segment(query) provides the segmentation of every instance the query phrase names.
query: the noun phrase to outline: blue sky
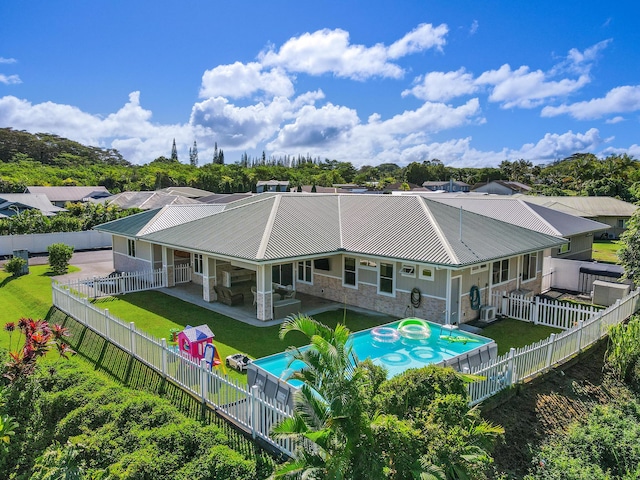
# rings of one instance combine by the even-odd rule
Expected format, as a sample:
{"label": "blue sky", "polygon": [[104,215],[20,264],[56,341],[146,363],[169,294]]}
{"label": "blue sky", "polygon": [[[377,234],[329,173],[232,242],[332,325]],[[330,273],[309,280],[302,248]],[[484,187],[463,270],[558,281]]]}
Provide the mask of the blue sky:
{"label": "blue sky", "polygon": [[132,163],[142,164],[169,153],[175,137],[181,162],[188,162],[188,148],[197,140],[200,165],[211,161],[215,142],[224,150],[226,163],[237,162],[244,151],[252,155],[308,155],[351,162],[357,166],[394,162],[400,165],[437,158],[452,166],[495,166],[504,160],[526,159],[540,165],[583,151],[603,156],[623,152],[640,159],[640,30],[637,26],[640,4],[635,1],[401,1],[290,1],[136,0],[1,0],[0,13],[0,126],[33,132],[50,132],[90,145],[117,149]]}

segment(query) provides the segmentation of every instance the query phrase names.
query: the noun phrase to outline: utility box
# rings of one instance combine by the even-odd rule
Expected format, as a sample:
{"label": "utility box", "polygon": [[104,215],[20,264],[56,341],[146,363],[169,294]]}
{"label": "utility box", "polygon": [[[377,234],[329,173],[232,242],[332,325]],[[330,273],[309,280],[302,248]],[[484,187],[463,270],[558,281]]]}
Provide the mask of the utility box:
{"label": "utility box", "polygon": [[610,282],[599,280],[595,280],[593,283],[593,295],[592,300],[593,304],[605,306],[609,306],[613,304],[618,300],[623,298],[628,295],[631,289],[631,286],[626,284]]}
{"label": "utility box", "polygon": [[29,254],[28,250],[14,250],[13,253],[13,257],[18,257],[24,259],[26,263],[25,264],[22,268],[20,275],[25,275],[29,273],[29,265],[28,267]]}

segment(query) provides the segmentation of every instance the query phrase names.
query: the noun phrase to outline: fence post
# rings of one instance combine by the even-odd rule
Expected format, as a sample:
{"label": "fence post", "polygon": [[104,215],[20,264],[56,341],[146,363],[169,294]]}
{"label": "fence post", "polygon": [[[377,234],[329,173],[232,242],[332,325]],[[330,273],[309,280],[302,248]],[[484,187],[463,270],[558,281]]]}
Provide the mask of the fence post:
{"label": "fence post", "polygon": [[577,325],[578,333],[578,339],[577,343],[578,347],[578,352],[582,351],[582,343],[584,320],[579,320]]}
{"label": "fence post", "polygon": [[257,424],[259,421],[259,403],[257,399],[259,389],[258,385],[253,385],[250,390],[250,414],[251,422],[250,420],[251,434],[253,439],[256,439]]}
{"label": "fence post", "polygon": [[135,339],[135,325],[134,321],[129,323],[130,335],[130,351],[131,355],[136,356]]}
{"label": "fence post", "polygon": [[547,356],[545,365],[545,369],[549,368],[551,364],[554,347],[556,334],[552,333],[549,338],[549,340],[547,352]]}
{"label": "fence post", "polygon": [[207,377],[207,364],[206,359],[200,359],[200,394],[203,404],[205,404],[207,399],[207,384],[208,386]]}
{"label": "fence post", "polygon": [[105,325],[104,333],[106,338],[110,340],[111,340],[110,335],[110,318],[109,309],[105,309],[103,314],[105,321]]}
{"label": "fence post", "polygon": [[508,310],[508,297],[505,291],[502,295],[501,311],[500,313],[505,316],[509,316],[511,314]]}
{"label": "fence post", "polygon": [[536,296],[533,301],[531,305],[532,309],[531,315],[532,321],[534,325],[537,325],[539,320],[539,306],[540,298]]}
{"label": "fence post", "polygon": [[514,383],[514,368],[515,348],[511,347],[509,352],[507,368],[507,373],[508,377],[507,386],[512,386]]}
{"label": "fence post", "polygon": [[167,376],[167,343],[165,338],[161,338],[160,343],[161,341],[162,351],[162,358],[161,362],[162,374],[165,379]]}
{"label": "fence post", "polygon": [[85,325],[88,325],[89,311],[89,299],[85,297],[83,301],[85,309],[84,310],[84,317],[83,321]]}
{"label": "fence post", "polygon": [[98,290],[97,283],[97,277],[95,276],[93,276],[92,284],[93,290],[93,296],[94,300],[97,298],[98,294],[97,295]]}

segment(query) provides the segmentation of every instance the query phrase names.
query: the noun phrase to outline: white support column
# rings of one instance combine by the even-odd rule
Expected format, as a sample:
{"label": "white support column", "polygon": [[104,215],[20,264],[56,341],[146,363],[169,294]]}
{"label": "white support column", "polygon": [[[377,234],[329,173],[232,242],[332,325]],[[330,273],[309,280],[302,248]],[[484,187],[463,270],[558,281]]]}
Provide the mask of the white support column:
{"label": "white support column", "polygon": [[259,320],[266,321],[273,318],[273,299],[271,279],[271,265],[259,265],[257,269],[257,276],[256,274],[257,282],[257,311],[256,315]]}
{"label": "white support column", "polygon": [[207,302],[212,302],[216,300],[216,296],[215,294],[214,287],[216,284],[216,262],[215,258],[211,258],[207,256],[204,256],[203,261],[203,299]]}
{"label": "white support column", "polygon": [[171,287],[175,286],[175,277],[174,270],[175,266],[174,261],[174,253],[173,249],[168,248],[164,246],[162,248],[162,260],[163,268],[166,272],[167,278],[167,287]]}

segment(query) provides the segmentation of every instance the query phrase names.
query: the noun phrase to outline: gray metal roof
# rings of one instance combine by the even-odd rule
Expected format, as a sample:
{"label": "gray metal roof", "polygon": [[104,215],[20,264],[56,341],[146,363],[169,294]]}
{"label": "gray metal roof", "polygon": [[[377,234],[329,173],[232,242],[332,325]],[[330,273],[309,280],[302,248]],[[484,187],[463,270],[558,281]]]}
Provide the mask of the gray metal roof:
{"label": "gray metal roof", "polygon": [[551,197],[543,196],[528,196],[520,197],[530,203],[535,203],[556,210],[572,214],[590,218],[611,216],[616,217],[630,217],[639,207],[635,205],[612,197],[560,196]]}
{"label": "gray metal roof", "polygon": [[144,235],[166,229],[185,223],[204,218],[211,215],[214,215],[224,210],[225,205],[212,205],[197,203],[198,204],[180,205],[171,205],[158,209],[151,210],[119,219],[96,226],[94,229],[108,233],[129,237],[140,237]]}
{"label": "gray metal roof", "polygon": [[180,195],[191,198],[198,198],[208,196],[214,193],[208,191],[192,187],[169,187],[158,190],[161,192],[174,195]]}
{"label": "gray metal roof", "polygon": [[[281,193],[273,195],[260,195],[231,204],[222,212],[193,221],[145,233],[142,237],[147,240],[177,248],[211,253],[257,262],[341,252],[358,253],[411,261],[458,266],[500,258],[560,245],[565,242],[554,237],[469,212],[463,212],[461,223],[459,209],[415,195],[400,196],[351,194],[324,194],[306,195]],[[101,225],[98,229],[115,233],[113,225],[108,230]]]}
{"label": "gray metal roof", "polygon": [[564,237],[609,229],[608,225],[558,211],[539,205],[527,202],[529,197],[481,196],[466,197],[462,196],[450,197],[439,197],[431,196],[434,200],[440,202],[503,221],[545,234]]}
{"label": "gray metal roof", "polygon": [[49,216],[67,210],[63,208],[53,205],[47,196],[43,194],[39,194],[23,193],[19,194],[13,193],[0,193],[0,210],[2,210],[3,216],[11,216],[16,212],[11,210],[11,207],[14,206],[20,210],[29,209],[38,209],[45,215]]}
{"label": "gray metal roof", "polygon": [[167,205],[199,204],[198,200],[179,195],[173,195],[158,191],[126,191],[107,198],[104,200],[112,205],[116,205],[123,209],[132,208],[137,208],[145,210],[157,209]]}
{"label": "gray metal roof", "polygon": [[103,186],[28,186],[26,189],[26,193],[38,194],[44,194],[52,202],[64,202],[68,201],[73,202],[80,202],[87,198],[98,198],[108,196],[110,195],[109,191]]}

